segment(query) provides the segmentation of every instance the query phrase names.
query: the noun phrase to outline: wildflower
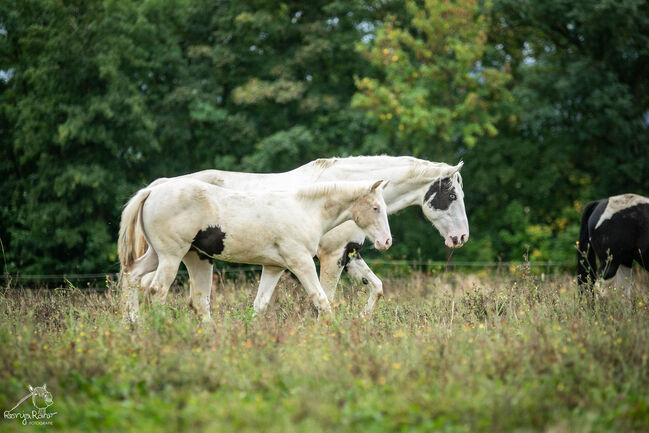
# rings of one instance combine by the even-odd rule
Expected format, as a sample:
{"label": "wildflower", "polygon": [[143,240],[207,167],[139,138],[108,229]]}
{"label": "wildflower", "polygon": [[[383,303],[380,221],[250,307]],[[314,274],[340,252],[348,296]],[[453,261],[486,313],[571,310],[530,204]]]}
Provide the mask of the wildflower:
{"label": "wildflower", "polygon": [[198,328],[197,333],[200,334],[204,331],[200,328]]}
{"label": "wildflower", "polygon": [[399,60],[399,57],[395,55],[392,57],[392,61],[395,62]]}
{"label": "wildflower", "polygon": [[400,369],[402,364],[400,363],[394,362],[393,364],[392,362],[392,367],[394,370],[398,370]]}

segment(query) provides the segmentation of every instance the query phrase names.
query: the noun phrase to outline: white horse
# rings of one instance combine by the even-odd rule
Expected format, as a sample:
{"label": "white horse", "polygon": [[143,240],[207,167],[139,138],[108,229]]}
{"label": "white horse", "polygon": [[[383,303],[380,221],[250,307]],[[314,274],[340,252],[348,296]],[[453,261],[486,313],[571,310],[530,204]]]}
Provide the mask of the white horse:
{"label": "white horse", "polygon": [[[208,287],[193,305],[206,320],[210,317],[209,300],[212,264],[207,259],[263,265],[265,275],[273,274],[272,280],[266,277],[260,286],[254,305],[256,312],[261,313],[268,304],[281,273],[287,268],[296,275],[319,310],[329,314],[331,307],[319,282],[313,259],[320,239],[327,231],[348,220],[352,220],[373,240],[377,249],[388,249],[392,242],[383,194],[386,183],[382,181],[321,183],[290,190],[235,191],[190,178],[177,178],[139,191],[127,204],[120,227],[121,282],[128,318],[132,321],[137,319],[139,307],[138,287],[140,283],[154,300],[163,302],[176,275],[180,262],[190,256],[190,279],[201,288]],[[145,254],[136,260],[135,251],[131,248],[136,226],[144,233],[149,248]],[[151,279],[141,278],[154,272]]]}
{"label": "white horse", "polygon": [[[232,189],[243,190],[269,189],[324,181],[385,179],[390,182],[384,192],[389,215],[410,206],[420,205],[425,216],[437,229],[449,248],[461,247],[469,239],[469,227],[465,211],[462,179],[460,173],[462,162],[455,166],[409,157],[373,156],[319,159],[288,172],[273,174],[262,174],[207,170],[185,175],[178,178],[192,178]],[[320,281],[329,300],[334,300],[336,287],[342,271],[346,270],[353,279],[369,286],[370,293],[363,312],[368,313],[372,311],[376,302],[383,294],[382,281],[371,271],[358,252],[364,242],[365,234],[353,222],[349,221],[331,230],[320,239],[317,254],[320,261]],[[207,265],[191,252],[183,260],[190,273],[190,303],[196,306],[196,301],[210,295],[212,267]],[[133,236],[135,254],[139,258],[146,250],[146,244],[141,232]],[[273,272],[263,269],[259,288],[266,287],[279,277]],[[151,186],[170,181],[167,177],[152,182]]]}

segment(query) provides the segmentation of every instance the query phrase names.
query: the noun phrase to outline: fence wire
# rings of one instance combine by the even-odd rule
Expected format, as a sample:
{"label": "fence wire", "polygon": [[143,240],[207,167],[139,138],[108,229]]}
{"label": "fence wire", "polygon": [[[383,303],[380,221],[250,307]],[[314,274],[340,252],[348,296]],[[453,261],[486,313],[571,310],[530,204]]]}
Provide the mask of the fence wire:
{"label": "fence wire", "polygon": [[[540,261],[522,262],[504,261],[500,262],[478,261],[452,261],[448,263],[444,261],[393,260],[371,259],[365,260],[370,267],[409,267],[415,269],[422,269],[439,267],[458,268],[490,268],[507,269],[527,265],[534,268],[556,268],[563,267],[567,269],[572,266],[572,262],[556,261]],[[8,274],[0,275],[0,279],[13,282],[32,281],[52,282],[59,281],[88,281],[100,279],[116,280],[119,273],[70,273],[68,274]],[[214,268],[215,272],[220,274],[252,272],[261,270],[261,265],[242,265],[235,267]],[[180,269],[178,275],[186,276],[187,272]]]}

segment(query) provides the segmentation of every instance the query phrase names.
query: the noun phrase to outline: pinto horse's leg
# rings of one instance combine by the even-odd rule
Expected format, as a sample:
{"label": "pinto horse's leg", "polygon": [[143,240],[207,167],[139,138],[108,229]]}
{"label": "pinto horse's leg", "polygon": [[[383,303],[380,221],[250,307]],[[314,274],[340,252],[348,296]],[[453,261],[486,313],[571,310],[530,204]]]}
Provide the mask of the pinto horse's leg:
{"label": "pinto horse's leg", "polygon": [[309,253],[307,252],[299,255],[293,254],[286,259],[289,265],[289,269],[299,280],[304,287],[309,297],[318,310],[326,314],[332,313],[331,306],[324,291],[321,286],[318,277],[314,262]]}
{"label": "pinto horse's leg", "polygon": [[373,311],[377,300],[383,296],[383,286],[382,282],[371,270],[363,259],[359,257],[351,259],[345,268],[349,275],[358,282],[369,286],[370,292],[367,302],[362,312],[363,315],[367,315]]}
{"label": "pinto horse's leg", "polygon": [[212,285],[213,265],[209,260],[201,259],[197,253],[193,251],[189,251],[182,260],[189,273],[189,278],[190,298],[189,305],[201,316],[203,320],[211,320],[210,307],[211,285]]}
{"label": "pinto horse's leg", "polygon": [[254,301],[254,307],[255,313],[259,315],[265,312],[272,299],[275,288],[285,268],[273,266],[263,266],[259,285],[256,297]]}
{"label": "pinto horse's leg", "polygon": [[614,282],[614,286],[619,289],[624,289],[625,294],[627,297],[630,296],[630,288],[632,281],[632,268],[621,264],[618,269],[615,275]]}

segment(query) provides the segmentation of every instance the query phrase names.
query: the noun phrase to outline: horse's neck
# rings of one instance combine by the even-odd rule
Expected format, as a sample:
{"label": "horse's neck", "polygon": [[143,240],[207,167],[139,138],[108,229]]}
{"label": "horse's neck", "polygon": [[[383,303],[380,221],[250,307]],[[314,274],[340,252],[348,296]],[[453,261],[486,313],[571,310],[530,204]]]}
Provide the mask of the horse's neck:
{"label": "horse's neck", "polygon": [[[409,206],[420,204],[426,188],[433,178],[438,176],[446,165],[442,163],[435,163],[408,157],[398,157],[381,156],[377,157],[346,158],[334,160],[336,162],[323,167],[322,163],[315,161],[290,172],[294,175],[308,176],[315,180],[389,180],[390,183],[384,192],[384,198],[387,205],[389,214],[397,212]],[[422,177],[416,173],[426,171],[426,176]]]}
{"label": "horse's neck", "polygon": [[338,190],[332,193],[321,196],[314,196],[308,199],[303,200],[305,212],[312,214],[314,208],[320,208],[319,216],[320,230],[323,235],[330,230],[346,221],[353,219],[352,207],[356,199],[360,197],[361,193],[357,190]]}

